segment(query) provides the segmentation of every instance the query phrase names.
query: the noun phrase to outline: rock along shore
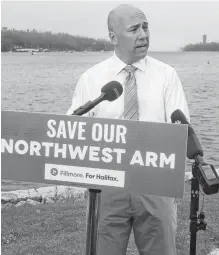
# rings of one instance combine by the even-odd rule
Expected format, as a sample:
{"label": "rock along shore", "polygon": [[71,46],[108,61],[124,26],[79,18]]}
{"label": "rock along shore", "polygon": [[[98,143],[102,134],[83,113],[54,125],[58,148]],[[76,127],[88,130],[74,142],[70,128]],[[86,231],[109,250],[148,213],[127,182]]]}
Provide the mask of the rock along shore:
{"label": "rock along shore", "polygon": [[84,200],[87,194],[87,190],[88,189],[75,187],[58,185],[56,186],[42,187],[36,189],[18,190],[6,192],[1,192],[1,204],[5,207],[9,206],[9,204],[13,205],[18,206],[22,205],[27,202],[28,203],[34,205],[41,203],[45,204],[57,202],[55,201],[65,201],[68,199],[73,198],[76,200]]}

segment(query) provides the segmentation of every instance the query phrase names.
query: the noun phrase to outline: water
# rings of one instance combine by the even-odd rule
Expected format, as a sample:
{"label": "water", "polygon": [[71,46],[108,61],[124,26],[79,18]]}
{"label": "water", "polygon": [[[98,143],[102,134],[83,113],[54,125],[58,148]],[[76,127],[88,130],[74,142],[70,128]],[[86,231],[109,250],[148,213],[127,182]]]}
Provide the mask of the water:
{"label": "water", "polygon": [[[9,110],[35,112],[43,112],[59,114],[65,114],[70,105],[75,85],[81,74],[87,69],[100,61],[110,57],[112,53],[99,52],[101,53],[41,53],[32,56],[27,53],[2,53],[2,110]],[[189,106],[191,117],[191,122],[197,134],[203,148],[205,160],[219,168],[219,52],[200,52],[194,53],[188,52],[160,53],[149,53],[149,55],[167,63],[174,67],[178,73],[184,87]],[[192,163],[188,160],[188,169]]]}

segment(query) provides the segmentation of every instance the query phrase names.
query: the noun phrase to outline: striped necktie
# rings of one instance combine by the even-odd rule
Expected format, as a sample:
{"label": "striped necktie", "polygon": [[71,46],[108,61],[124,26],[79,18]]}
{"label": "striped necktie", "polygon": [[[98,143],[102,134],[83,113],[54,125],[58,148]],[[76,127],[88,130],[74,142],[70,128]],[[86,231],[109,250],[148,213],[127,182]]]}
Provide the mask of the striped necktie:
{"label": "striped necktie", "polygon": [[139,120],[138,102],[137,95],[137,90],[136,81],[134,73],[135,72],[137,68],[131,65],[127,65],[124,69],[128,74],[125,81],[124,88],[125,92],[124,93],[124,114],[123,112],[124,119],[129,120]]}

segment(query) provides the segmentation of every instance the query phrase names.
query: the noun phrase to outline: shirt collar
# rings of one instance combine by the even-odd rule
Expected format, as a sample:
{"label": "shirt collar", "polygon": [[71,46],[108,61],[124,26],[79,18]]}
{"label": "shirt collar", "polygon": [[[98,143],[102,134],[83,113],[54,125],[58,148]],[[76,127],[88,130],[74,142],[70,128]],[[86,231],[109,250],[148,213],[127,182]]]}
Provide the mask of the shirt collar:
{"label": "shirt collar", "polygon": [[[127,64],[122,61],[122,60],[117,57],[115,52],[114,51],[113,59],[113,63],[116,73],[117,74],[123,70],[123,69]],[[133,63],[132,65],[138,69],[144,72],[146,69],[146,63],[147,59],[145,58],[142,59],[138,61]]]}

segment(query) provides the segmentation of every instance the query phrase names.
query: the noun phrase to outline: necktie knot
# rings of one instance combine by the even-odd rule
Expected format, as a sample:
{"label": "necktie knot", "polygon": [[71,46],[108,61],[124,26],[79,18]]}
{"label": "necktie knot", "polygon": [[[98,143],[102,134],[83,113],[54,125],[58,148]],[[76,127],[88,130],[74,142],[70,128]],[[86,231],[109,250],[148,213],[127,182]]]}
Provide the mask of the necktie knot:
{"label": "necktie knot", "polygon": [[128,65],[123,69],[128,73],[134,74],[134,72],[138,69],[132,65]]}

